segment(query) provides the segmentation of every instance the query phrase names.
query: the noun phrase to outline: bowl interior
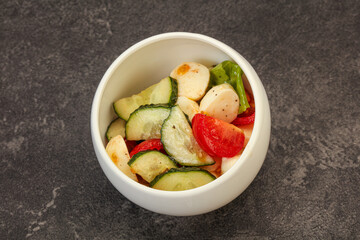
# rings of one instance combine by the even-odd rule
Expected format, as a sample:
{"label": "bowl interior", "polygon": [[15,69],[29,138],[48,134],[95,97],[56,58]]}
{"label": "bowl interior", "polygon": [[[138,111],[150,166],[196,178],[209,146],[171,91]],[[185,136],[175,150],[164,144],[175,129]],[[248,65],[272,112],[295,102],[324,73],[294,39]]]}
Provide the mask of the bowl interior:
{"label": "bowl interior", "polygon": [[[234,60],[217,47],[207,42],[196,39],[190,39],[178,37],[172,38],[142,42],[132,47],[122,54],[112,65],[104,76],[107,80],[104,89],[100,102],[99,117],[99,128],[101,136],[105,136],[108,125],[115,116],[112,106],[113,102],[123,97],[127,97],[140,92],[151,85],[157,83],[165,77],[169,76],[171,71],[178,65],[186,61],[198,62],[208,67],[226,60]],[[244,84],[247,89],[251,91],[249,82],[245,78]],[[105,137],[102,137],[103,144],[105,145]]]}

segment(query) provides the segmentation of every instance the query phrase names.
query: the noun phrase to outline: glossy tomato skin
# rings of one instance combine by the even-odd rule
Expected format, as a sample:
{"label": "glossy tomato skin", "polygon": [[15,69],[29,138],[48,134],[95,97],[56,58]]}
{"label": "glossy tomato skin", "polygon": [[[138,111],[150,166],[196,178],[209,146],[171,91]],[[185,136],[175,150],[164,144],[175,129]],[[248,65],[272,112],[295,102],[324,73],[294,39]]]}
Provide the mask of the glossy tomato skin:
{"label": "glossy tomato skin", "polygon": [[250,102],[250,108],[249,108],[244,112],[243,113],[238,115],[237,117],[231,124],[238,126],[246,125],[254,123],[255,117],[255,107],[253,103],[254,102]]}
{"label": "glossy tomato skin", "polygon": [[150,139],[143,142],[142,142],[136,146],[134,148],[130,153],[130,157],[131,157],[137,153],[141,151],[152,150],[156,150],[161,151],[163,150],[163,146],[160,140],[161,139]]}
{"label": "glossy tomato skin", "polygon": [[196,114],[192,120],[192,128],[194,136],[201,148],[211,156],[216,157],[232,157],[236,155],[241,151],[244,146],[244,142],[245,138],[244,132],[239,128],[233,125],[218,119],[202,114]]}
{"label": "glossy tomato skin", "polygon": [[137,142],[132,140],[129,140],[125,139],[125,141],[128,151],[130,152],[137,146]]}
{"label": "glossy tomato skin", "polygon": [[254,111],[251,115],[247,116],[242,116],[238,115],[238,117],[231,123],[234,125],[239,126],[246,125],[254,123],[255,117],[255,113]]}

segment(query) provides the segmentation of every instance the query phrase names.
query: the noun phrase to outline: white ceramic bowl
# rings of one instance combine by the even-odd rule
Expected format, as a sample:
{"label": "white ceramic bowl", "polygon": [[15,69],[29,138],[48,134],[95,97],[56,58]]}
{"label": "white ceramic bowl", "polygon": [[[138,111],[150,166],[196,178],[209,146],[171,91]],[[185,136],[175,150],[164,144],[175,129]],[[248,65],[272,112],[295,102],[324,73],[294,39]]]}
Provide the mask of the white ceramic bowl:
{"label": "white ceramic bowl", "polygon": [[[146,209],[163,214],[182,216],[202,214],[224,206],[242,193],[254,179],[261,167],[265,158],[270,138],[270,112],[268,100],[263,86],[258,76],[250,64],[236,51],[218,40],[199,34],[178,32],[157,35],[146,39],[134,45],[121,54],[112,64],[106,72],[101,81],[94,96],[91,113],[91,131],[93,144],[97,158],[106,176],[119,192],[132,202]],[[241,67],[248,78],[248,82],[244,83],[245,87],[253,92],[256,109],[256,116],[252,135],[242,155],[233,167],[215,181],[195,189],[175,192],[158,190],[147,187],[130,179],[115,166],[105,151],[105,132],[109,123],[115,117],[112,106],[113,102],[119,98],[129,96],[142,90],[169,75],[172,69],[182,62],[189,61],[199,62],[207,66],[220,63],[225,60],[233,60]]]}

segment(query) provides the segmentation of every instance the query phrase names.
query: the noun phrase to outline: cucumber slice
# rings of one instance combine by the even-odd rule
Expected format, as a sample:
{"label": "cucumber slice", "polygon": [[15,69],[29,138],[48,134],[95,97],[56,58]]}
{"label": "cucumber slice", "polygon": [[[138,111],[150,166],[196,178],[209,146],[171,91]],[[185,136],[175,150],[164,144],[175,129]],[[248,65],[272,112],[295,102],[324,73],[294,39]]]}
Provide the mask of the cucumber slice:
{"label": "cucumber slice", "polygon": [[155,104],[165,104],[174,105],[177,99],[178,92],[178,88],[177,81],[170,77],[166,77],[156,84],[149,87],[138,94],[125,98],[118,100],[113,104],[114,110],[119,117],[127,121],[131,113],[137,109],[142,105]]}
{"label": "cucumber slice", "polygon": [[191,189],[202,186],[216,179],[216,177],[211,174],[207,171],[199,168],[173,168],[168,171],[158,176],[150,183],[150,187],[161,190],[172,191],[179,191]]}
{"label": "cucumber slice", "polygon": [[193,135],[191,127],[185,115],[181,110],[177,104],[176,106],[172,107],[168,118],[164,122],[161,129],[161,141],[163,144],[165,151],[179,163],[184,166],[201,166],[214,164],[215,161],[205,152],[200,148]]}
{"label": "cucumber slice", "polygon": [[170,108],[165,105],[146,105],[140,107],[131,114],[126,124],[125,129],[126,140],[146,140],[156,138],[160,139],[161,135],[160,132],[162,124],[163,124],[164,120],[168,117],[170,112]]}
{"label": "cucumber slice", "polygon": [[109,125],[106,132],[106,137],[109,142],[114,136],[121,135],[124,139],[125,135],[125,126],[126,122],[122,119],[120,118],[116,118],[118,119],[113,120]]}
{"label": "cucumber slice", "polygon": [[151,150],[149,151],[143,151],[136,154],[132,157],[128,164],[133,172],[139,175],[146,181],[150,183],[155,177],[159,175],[172,168],[176,168],[177,166],[175,162],[167,156],[162,153],[158,151]]}

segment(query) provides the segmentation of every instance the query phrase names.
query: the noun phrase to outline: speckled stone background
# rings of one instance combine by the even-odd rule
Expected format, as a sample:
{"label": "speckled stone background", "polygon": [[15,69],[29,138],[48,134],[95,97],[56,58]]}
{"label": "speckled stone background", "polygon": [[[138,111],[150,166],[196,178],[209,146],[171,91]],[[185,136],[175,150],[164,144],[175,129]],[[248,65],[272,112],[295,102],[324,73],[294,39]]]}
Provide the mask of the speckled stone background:
{"label": "speckled stone background", "polygon": [[[51,1],[5,1],[0,2],[0,67],[1,71],[0,118],[0,239],[244,239],[360,239],[360,8],[360,1],[312,1],[166,1]],[[94,154],[90,134],[90,111],[92,99],[99,81],[110,64],[125,50],[133,44],[152,35],[170,31],[184,31],[202,33],[224,42],[240,52],[253,66],[258,73],[267,91],[271,107],[272,121],[272,133],[270,146],[264,165],[255,180],[243,194],[224,207],[204,215],[189,217],[175,217],[156,214],[143,209],[125,199],[105,177]]]}

